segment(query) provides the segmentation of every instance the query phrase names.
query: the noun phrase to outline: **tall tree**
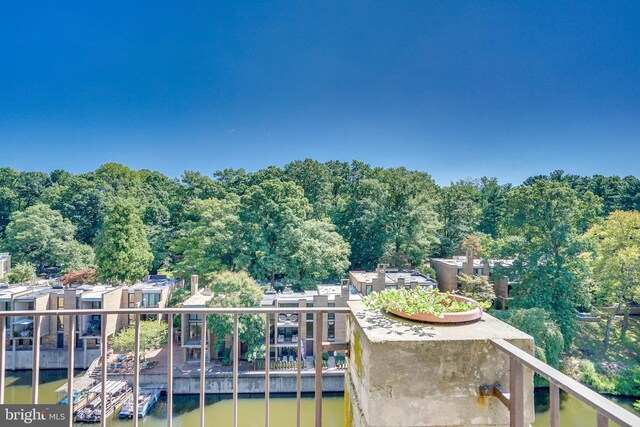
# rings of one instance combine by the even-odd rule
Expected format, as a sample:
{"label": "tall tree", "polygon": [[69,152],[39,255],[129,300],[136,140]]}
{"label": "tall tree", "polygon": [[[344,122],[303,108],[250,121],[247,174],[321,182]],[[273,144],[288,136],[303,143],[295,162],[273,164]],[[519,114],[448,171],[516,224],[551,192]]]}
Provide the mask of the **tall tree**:
{"label": "tall tree", "polygon": [[476,184],[468,181],[460,181],[442,189],[440,193],[440,199],[436,208],[442,225],[440,231],[439,236],[440,246],[439,244],[438,256],[445,257],[455,254],[463,238],[475,230],[478,223],[480,211],[479,202],[479,192]]}
{"label": "tall tree", "polygon": [[239,253],[237,234],[240,227],[238,215],[239,204],[237,196],[231,195],[225,199],[193,200],[185,210],[185,218],[177,233],[177,238],[171,243],[171,248],[175,255],[174,271],[180,277],[188,277],[193,274],[203,275],[227,269],[235,269],[236,259]]}
{"label": "tall tree", "polygon": [[384,205],[385,209],[383,219],[387,226],[385,256],[385,260],[392,260],[391,264],[399,267],[422,266],[438,240],[437,231],[440,226],[435,209],[437,186],[431,177],[424,172],[408,171],[405,167],[384,169],[376,168],[375,173],[379,180],[387,185],[388,192]]}
{"label": "tall tree", "polygon": [[288,264],[287,279],[302,288],[314,286],[318,280],[340,277],[344,275],[349,265],[349,246],[335,230],[335,226],[325,221],[315,220],[307,220],[291,232],[291,253]]}
{"label": "tall tree", "polygon": [[491,178],[483,177],[480,181],[480,208],[479,221],[477,229],[481,232],[489,235],[493,238],[499,237],[507,211],[507,194],[511,185],[500,185],[496,178]]}
{"label": "tall tree", "polygon": [[269,278],[274,285],[277,275],[285,275],[292,250],[289,237],[294,230],[302,224],[312,209],[304,196],[302,188],[292,182],[284,182],[278,179],[269,179],[257,185],[251,186],[241,198],[240,211],[240,218],[243,224],[242,231],[243,254],[240,260],[242,265],[246,267],[253,276],[259,279]]}
{"label": "tall tree", "polygon": [[110,208],[104,218],[101,230],[97,238],[96,262],[98,269],[99,277],[103,280],[114,283],[119,282],[132,283],[138,281],[149,272],[153,259],[149,243],[147,239],[142,221],[134,206],[128,202],[118,199]]}
{"label": "tall tree", "polygon": [[388,237],[387,225],[385,221],[385,201],[388,196],[388,187],[376,179],[367,178],[359,180],[352,184],[351,194],[335,208],[332,216],[339,232],[351,246],[351,264],[353,268],[361,268],[370,269],[382,260]]}
{"label": "tall tree", "polygon": [[66,270],[81,268],[93,264],[93,252],[89,246],[78,243],[74,238],[75,227],[58,212],[43,204],[38,204],[21,211],[14,212],[5,231],[6,237],[4,243],[5,250],[10,251],[16,262],[28,262],[38,266],[38,271],[42,272],[45,266],[61,265]]}
{"label": "tall tree", "polygon": [[[207,277],[210,281],[209,288],[214,295],[207,306],[214,307],[259,307],[262,299],[262,290],[246,272],[223,272]],[[238,326],[239,338],[248,348],[245,356],[250,360],[264,356],[264,337],[265,323],[262,315],[245,313],[238,316]],[[207,316],[206,324],[208,329],[216,335],[216,347],[219,351],[226,338],[233,333],[233,316],[226,314],[216,314]]]}
{"label": "tall tree", "polygon": [[607,320],[604,341],[605,349],[609,346],[613,321],[624,306],[627,319],[630,303],[640,302],[640,212],[636,211],[627,212],[619,211],[614,211],[601,223],[594,225],[587,234],[593,241],[592,263],[594,280],[596,285],[595,292],[598,303],[608,307],[613,304],[613,308]]}
{"label": "tall tree", "polygon": [[558,181],[537,180],[531,185],[518,188],[509,194],[509,202],[510,214],[506,222],[505,232],[520,239],[510,239],[509,256],[515,256],[511,274],[515,281],[513,306],[517,308],[545,308],[557,321],[566,342],[571,343],[576,307],[587,304],[588,296],[585,280],[585,267],[580,254],[583,249],[579,238],[581,234],[594,220],[600,209],[600,201],[587,192],[585,198],[580,199],[575,191],[566,184]]}

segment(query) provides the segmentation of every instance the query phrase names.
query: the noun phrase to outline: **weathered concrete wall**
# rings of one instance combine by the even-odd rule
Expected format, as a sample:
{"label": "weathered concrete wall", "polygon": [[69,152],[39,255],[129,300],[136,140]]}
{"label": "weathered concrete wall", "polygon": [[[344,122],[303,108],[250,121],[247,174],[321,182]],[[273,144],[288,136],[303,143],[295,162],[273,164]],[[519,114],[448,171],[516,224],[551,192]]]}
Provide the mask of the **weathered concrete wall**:
{"label": "weathered concrete wall", "polygon": [[[66,369],[68,365],[68,349],[41,349],[40,356],[40,369],[44,370],[51,369]],[[9,350],[6,353],[6,360],[7,366],[13,367],[14,358],[15,358],[15,370],[28,370],[32,369],[32,351],[17,351],[13,352]],[[76,349],[74,361],[75,368],[79,369],[89,367],[84,362],[84,355],[82,349]],[[87,349],[87,359],[89,363],[101,355],[99,349]]]}
{"label": "weathered concrete wall", "polygon": [[[533,351],[533,339],[527,335],[486,314],[477,323],[455,326],[437,326],[410,322],[379,312],[365,310],[362,302],[349,302],[355,316],[349,316],[349,332],[351,347],[345,390],[347,425],[360,427],[411,426],[509,426],[509,411],[497,398],[479,396],[480,385],[499,383],[509,387],[509,358],[490,344],[489,339],[502,338],[530,353]],[[529,423],[534,420],[533,401],[533,379],[531,371],[525,371],[525,420]]]}
{"label": "weathered concrete wall", "polygon": [[[270,377],[270,393],[296,393],[296,377],[295,372],[271,372]],[[264,372],[246,372],[238,375],[239,394],[264,393]],[[206,394],[229,394],[233,392],[231,373],[206,374]],[[175,394],[199,394],[200,388],[199,376],[195,375],[184,376],[175,375],[173,390]],[[344,388],[344,371],[336,371],[323,373],[323,392],[342,392]],[[167,374],[148,374],[142,373],[140,379],[141,386],[167,386]],[[301,379],[302,383],[302,392],[313,392],[315,388],[315,373],[310,371],[302,373]],[[123,380],[132,383],[134,375],[126,374],[109,374],[109,378],[115,380]]]}

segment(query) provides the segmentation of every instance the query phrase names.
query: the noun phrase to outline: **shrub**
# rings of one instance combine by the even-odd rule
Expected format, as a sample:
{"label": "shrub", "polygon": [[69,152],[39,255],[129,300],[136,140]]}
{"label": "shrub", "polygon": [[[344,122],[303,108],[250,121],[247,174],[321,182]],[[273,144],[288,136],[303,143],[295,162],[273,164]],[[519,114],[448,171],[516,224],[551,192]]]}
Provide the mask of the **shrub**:
{"label": "shrub", "polygon": [[580,376],[580,380],[585,384],[591,387],[600,393],[614,394],[616,393],[617,383],[615,379],[598,373],[593,363],[588,360],[583,360],[580,364],[579,368]]}
{"label": "shrub", "polygon": [[496,298],[493,285],[488,280],[486,276],[470,276],[463,273],[458,275],[459,289],[459,293],[464,296],[471,298],[479,302],[492,302]]}

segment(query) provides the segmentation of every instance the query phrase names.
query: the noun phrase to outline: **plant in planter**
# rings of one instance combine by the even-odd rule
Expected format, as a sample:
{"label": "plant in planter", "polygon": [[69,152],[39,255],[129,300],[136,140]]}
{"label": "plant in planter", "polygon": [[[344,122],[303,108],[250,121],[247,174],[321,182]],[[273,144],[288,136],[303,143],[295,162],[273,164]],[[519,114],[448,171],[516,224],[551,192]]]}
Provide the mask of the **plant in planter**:
{"label": "plant in planter", "polygon": [[413,289],[386,289],[380,292],[371,294],[363,299],[368,309],[383,309],[387,312],[407,319],[432,323],[458,323],[474,321],[480,319],[482,310],[478,303],[472,299],[449,293],[441,293],[437,290],[427,290],[421,287]]}

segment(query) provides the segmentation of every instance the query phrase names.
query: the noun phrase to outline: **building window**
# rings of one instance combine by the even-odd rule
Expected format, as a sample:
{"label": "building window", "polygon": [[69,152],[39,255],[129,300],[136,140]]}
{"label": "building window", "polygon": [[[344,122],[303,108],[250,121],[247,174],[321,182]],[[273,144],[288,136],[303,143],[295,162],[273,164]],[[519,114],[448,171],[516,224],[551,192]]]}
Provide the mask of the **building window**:
{"label": "building window", "polygon": [[327,334],[328,340],[335,340],[335,321],[329,321],[328,323],[328,327]]}
{"label": "building window", "polygon": [[309,339],[313,339],[314,333],[314,323],[312,322],[307,322],[306,331],[306,338]]}
{"label": "building window", "polygon": [[365,297],[366,296],[371,294],[373,290],[373,285],[368,284],[369,285],[366,285]]}
{"label": "building window", "polygon": [[196,313],[193,313],[189,314],[189,320],[202,320],[202,314]]}
{"label": "building window", "polygon": [[128,304],[129,308],[135,308],[135,294],[133,293],[129,293],[128,296]]}
{"label": "building window", "polygon": [[156,307],[158,304],[160,300],[160,294],[156,293],[144,293],[142,296],[142,306],[145,307]]}
{"label": "building window", "polygon": [[398,285],[396,284],[387,284],[386,286],[385,284],[385,289],[397,289],[398,287]]}
{"label": "building window", "polygon": [[[306,316],[307,321],[311,321],[311,323],[314,319],[314,314],[312,313],[307,313]],[[311,302],[307,302],[306,305],[308,307],[313,307],[313,303]]]}
{"label": "building window", "polygon": [[101,309],[101,302],[99,301],[93,301],[91,304],[91,309]]}
{"label": "building window", "polygon": [[[335,313],[328,312],[330,313],[327,314],[329,322],[330,321],[334,321],[335,319]],[[328,307],[335,307],[335,303],[328,303]]]}

